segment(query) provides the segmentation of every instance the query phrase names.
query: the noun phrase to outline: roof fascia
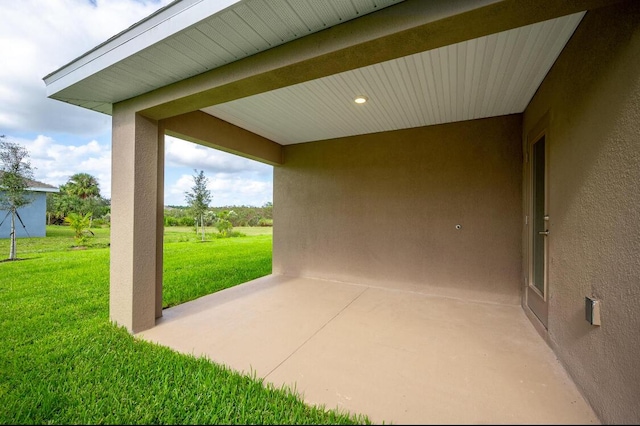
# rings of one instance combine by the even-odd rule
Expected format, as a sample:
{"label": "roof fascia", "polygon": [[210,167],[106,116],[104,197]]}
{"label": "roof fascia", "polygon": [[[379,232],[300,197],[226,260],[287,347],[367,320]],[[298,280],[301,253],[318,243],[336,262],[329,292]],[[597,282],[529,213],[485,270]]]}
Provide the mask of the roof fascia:
{"label": "roof fascia", "polygon": [[149,47],[158,42],[197,23],[205,18],[218,13],[237,3],[242,0],[219,0],[214,2],[203,0],[177,0],[152,14],[60,68],[44,77],[48,97],[75,83]]}
{"label": "roof fascia", "polygon": [[53,188],[35,187],[30,187],[26,188],[27,191],[38,192],[43,192],[58,193],[60,192],[58,188]]}

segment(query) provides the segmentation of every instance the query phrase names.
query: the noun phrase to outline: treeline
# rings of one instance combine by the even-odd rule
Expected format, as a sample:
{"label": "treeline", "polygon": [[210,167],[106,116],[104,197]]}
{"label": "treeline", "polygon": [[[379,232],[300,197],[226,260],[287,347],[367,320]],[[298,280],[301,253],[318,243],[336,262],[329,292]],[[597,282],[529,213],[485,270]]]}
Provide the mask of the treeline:
{"label": "treeline", "polygon": [[[47,193],[47,208],[48,224],[67,224],[68,218],[72,217],[86,218],[89,227],[94,226],[110,226],[110,200],[102,197],[97,179],[92,175],[85,173],[78,173],[71,176],[66,184],[60,186],[60,193]],[[164,226],[195,226],[204,220],[204,226],[216,226],[222,234],[230,231],[234,227],[273,226],[273,205],[271,201],[260,207],[243,205],[239,206],[205,207],[204,214],[197,214],[192,206],[166,206],[164,210]]]}
{"label": "treeline", "polygon": [[[203,217],[206,226],[215,226],[218,218],[223,217],[230,222],[233,227],[256,226],[273,226],[273,204],[269,202],[260,207],[250,206],[236,206],[208,207]],[[196,220],[191,209],[184,206],[166,206],[164,210],[164,222],[165,226],[195,226]]]}

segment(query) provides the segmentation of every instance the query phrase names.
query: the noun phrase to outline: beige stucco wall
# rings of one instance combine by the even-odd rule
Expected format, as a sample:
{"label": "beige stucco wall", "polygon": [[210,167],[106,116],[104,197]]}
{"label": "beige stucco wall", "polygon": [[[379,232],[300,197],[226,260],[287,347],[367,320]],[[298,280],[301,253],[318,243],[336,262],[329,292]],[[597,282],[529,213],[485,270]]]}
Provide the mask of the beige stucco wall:
{"label": "beige stucco wall", "polygon": [[[588,13],[524,113],[524,130],[525,135],[547,111],[549,115],[549,209],[550,221],[549,252],[549,313],[548,340],[604,423],[640,424],[640,91],[640,2],[628,2],[620,5],[595,10]],[[585,319],[584,296],[592,296],[602,300],[602,327],[591,326]]]}
{"label": "beige stucco wall", "polygon": [[347,281],[504,303],[519,303],[521,272],[521,182],[522,178],[521,115],[508,116],[286,146],[284,152],[284,165],[274,167],[274,219],[273,273]]}
{"label": "beige stucco wall", "polygon": [[124,104],[115,105],[112,123],[112,169],[110,279],[110,319],[117,324],[126,327],[129,331],[136,332],[155,326],[155,318],[161,316],[163,213],[163,179],[164,161],[163,140],[156,122],[133,112]]}

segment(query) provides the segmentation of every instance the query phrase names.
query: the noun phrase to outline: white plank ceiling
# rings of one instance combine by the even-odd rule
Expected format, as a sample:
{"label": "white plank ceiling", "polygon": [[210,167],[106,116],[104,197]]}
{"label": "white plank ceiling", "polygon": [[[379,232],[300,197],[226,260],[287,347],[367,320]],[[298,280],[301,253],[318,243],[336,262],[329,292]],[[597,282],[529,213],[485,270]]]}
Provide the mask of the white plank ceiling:
{"label": "white plank ceiling", "polygon": [[216,3],[191,0],[174,1],[160,11],[119,34],[84,55],[44,78],[49,96],[87,108],[110,114],[112,104],[196,75],[347,21],[372,13],[403,0],[248,0],[240,1],[209,16]]}
{"label": "white plank ceiling", "polygon": [[[356,135],[423,126],[523,112],[537,89],[585,14],[578,13],[389,61],[205,108],[205,112],[284,145]],[[355,104],[353,100],[357,95],[366,95],[369,100],[364,104]]]}
{"label": "white plank ceiling", "polygon": [[[205,112],[284,145],[517,113],[523,111],[584,15],[582,12],[337,74],[205,108]],[[179,0],[172,3],[46,77],[48,96],[87,108],[110,114],[113,103],[128,99],[255,54],[304,36],[391,6],[403,0],[221,0],[217,1]],[[456,4],[467,7],[479,7],[493,0],[467,0]],[[352,102],[356,95],[366,95],[370,100],[361,106]],[[451,3],[443,2],[434,5],[434,9],[450,7]]]}

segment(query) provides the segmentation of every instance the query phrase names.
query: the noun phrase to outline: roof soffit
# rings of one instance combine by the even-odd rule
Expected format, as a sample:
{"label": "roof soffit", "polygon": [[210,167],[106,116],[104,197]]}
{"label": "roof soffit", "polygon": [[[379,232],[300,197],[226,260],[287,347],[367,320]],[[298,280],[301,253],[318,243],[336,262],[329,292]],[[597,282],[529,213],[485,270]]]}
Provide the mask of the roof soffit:
{"label": "roof soffit", "polygon": [[68,64],[44,77],[48,97],[96,110],[111,111],[105,104],[115,103],[225,65],[274,47],[384,8],[404,0],[328,0],[321,2],[314,0],[272,0],[268,2],[261,0],[176,0],[158,12],[117,35]]}
{"label": "roof soffit", "polygon": [[[583,12],[478,38],[294,85],[204,108],[202,111],[284,145],[482,118],[523,112],[537,89],[584,15]],[[364,105],[357,105],[353,99],[359,95],[366,95],[369,99]]]}
{"label": "roof soffit", "polygon": [[[161,119],[255,95],[293,85],[446,46],[576,13],[611,2],[606,0],[586,0],[577,4],[573,2],[504,0],[466,11],[449,10],[434,17],[431,2],[406,0],[402,3],[252,56],[209,72],[161,88],[133,100],[132,108],[153,119]],[[392,17],[401,21],[402,25],[390,22]]]}
{"label": "roof soffit", "polygon": [[[110,114],[113,102],[118,102],[151,118],[158,120],[201,109],[240,126],[254,129],[251,123],[234,119],[230,110],[247,101],[257,101],[265,94],[330,77],[345,77],[345,73],[362,74],[366,67],[395,63],[396,68],[410,56],[424,53],[444,55],[439,49],[469,42],[517,28],[616,2],[621,0],[586,0],[579,2],[558,2],[554,0],[528,1],[524,0],[436,1],[406,0],[397,4],[390,0],[385,8],[255,53],[187,78],[176,68],[172,70],[175,82],[151,82],[159,71],[143,65],[154,58],[148,49],[127,57],[130,69],[122,69],[123,60],[57,91],[51,97]],[[166,62],[193,70],[183,56],[172,53],[184,45],[184,36],[193,41],[195,36],[180,32],[158,48]],[[264,132],[259,134],[285,144],[308,140],[297,136],[278,137]],[[550,67],[557,56],[552,53],[544,64],[535,66]],[[451,70],[448,65],[441,68],[442,78],[447,79]],[[201,40],[197,45],[213,56],[212,46],[205,46]],[[574,29],[568,31],[564,31],[559,51]],[[245,0],[234,5],[239,8],[249,5],[253,0]],[[392,126],[406,127],[407,123],[398,122]],[[123,82],[131,83],[135,88],[123,87]],[[475,50],[466,46],[467,53]],[[290,0],[279,0],[280,5]],[[444,122],[456,119],[449,117]],[[451,105],[453,109],[462,107]]]}

